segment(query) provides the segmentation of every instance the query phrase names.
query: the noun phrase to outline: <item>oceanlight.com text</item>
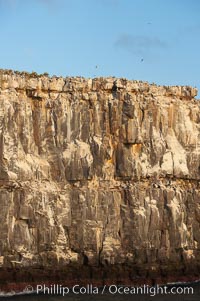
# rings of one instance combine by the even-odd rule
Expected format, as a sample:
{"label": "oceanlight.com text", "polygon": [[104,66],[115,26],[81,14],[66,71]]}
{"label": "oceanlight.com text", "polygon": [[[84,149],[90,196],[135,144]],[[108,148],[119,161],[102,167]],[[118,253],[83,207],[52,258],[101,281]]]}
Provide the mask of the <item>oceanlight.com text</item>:
{"label": "oceanlight.com text", "polygon": [[105,294],[118,295],[148,295],[152,297],[159,295],[194,295],[194,288],[187,286],[158,286],[160,285],[152,286],[146,285],[138,286],[134,286],[112,285],[105,285],[102,287],[97,287],[91,284],[83,286],[77,284],[71,287],[64,286],[60,284],[54,284],[48,285],[42,284],[38,284],[35,288],[29,285],[25,289],[24,291],[29,293],[34,292],[38,294],[51,295],[58,295],[65,296],[69,294],[82,295],[96,295],[101,294],[101,295]]}

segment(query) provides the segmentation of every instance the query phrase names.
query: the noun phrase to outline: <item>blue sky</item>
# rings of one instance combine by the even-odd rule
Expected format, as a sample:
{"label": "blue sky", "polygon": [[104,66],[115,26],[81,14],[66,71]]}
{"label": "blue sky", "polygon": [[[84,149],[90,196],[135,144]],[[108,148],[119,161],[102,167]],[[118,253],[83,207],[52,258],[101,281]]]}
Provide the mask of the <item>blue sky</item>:
{"label": "blue sky", "polygon": [[51,75],[96,77],[103,76],[114,76],[147,81],[165,85],[191,85],[200,88],[200,0],[194,0],[69,0],[0,0],[0,68],[31,71],[35,71],[39,73],[47,72]]}

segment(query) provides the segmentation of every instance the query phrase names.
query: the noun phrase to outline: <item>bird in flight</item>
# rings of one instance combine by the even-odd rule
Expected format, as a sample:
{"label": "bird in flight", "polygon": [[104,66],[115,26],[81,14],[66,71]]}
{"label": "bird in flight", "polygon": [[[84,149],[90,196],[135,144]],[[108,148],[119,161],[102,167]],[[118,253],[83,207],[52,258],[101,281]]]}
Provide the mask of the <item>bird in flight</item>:
{"label": "bird in flight", "polygon": [[142,62],[145,60],[142,58],[141,61]]}

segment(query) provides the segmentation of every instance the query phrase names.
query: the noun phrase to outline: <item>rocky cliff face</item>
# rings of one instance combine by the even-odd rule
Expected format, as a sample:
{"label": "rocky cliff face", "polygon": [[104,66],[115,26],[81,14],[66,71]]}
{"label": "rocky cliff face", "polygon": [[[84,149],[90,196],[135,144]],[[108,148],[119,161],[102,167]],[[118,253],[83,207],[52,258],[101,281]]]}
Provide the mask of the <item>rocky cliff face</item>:
{"label": "rocky cliff face", "polygon": [[136,279],[180,279],[181,275],[195,277],[200,276],[200,117],[199,102],[193,98],[197,95],[196,89],[189,87],[163,87],[137,81],[129,81],[125,79],[107,78],[90,79],[38,76],[29,74],[1,71],[0,76],[0,267],[0,281],[33,281],[54,279],[58,280],[89,279],[100,284],[104,281],[116,280],[123,282]]}

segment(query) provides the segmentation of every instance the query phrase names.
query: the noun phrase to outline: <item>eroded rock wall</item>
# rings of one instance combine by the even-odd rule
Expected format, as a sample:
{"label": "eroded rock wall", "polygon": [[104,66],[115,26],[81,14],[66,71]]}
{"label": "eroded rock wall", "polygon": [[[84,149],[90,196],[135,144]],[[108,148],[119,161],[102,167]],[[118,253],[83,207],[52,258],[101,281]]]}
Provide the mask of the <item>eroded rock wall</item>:
{"label": "eroded rock wall", "polygon": [[0,76],[0,257],[0,272],[20,270],[29,271],[30,279],[37,280],[38,275],[33,269],[65,271],[71,270],[71,278],[76,277],[76,271],[81,268],[88,269],[90,279],[109,277],[109,269],[122,271],[118,279],[142,277],[147,278],[157,278],[186,275],[200,276],[200,190],[199,186],[200,174],[200,117],[199,102],[194,98],[197,93],[196,89],[189,87],[165,87],[153,85],[143,82],[112,78],[85,79],[81,78],[60,78],[1,71]]}

